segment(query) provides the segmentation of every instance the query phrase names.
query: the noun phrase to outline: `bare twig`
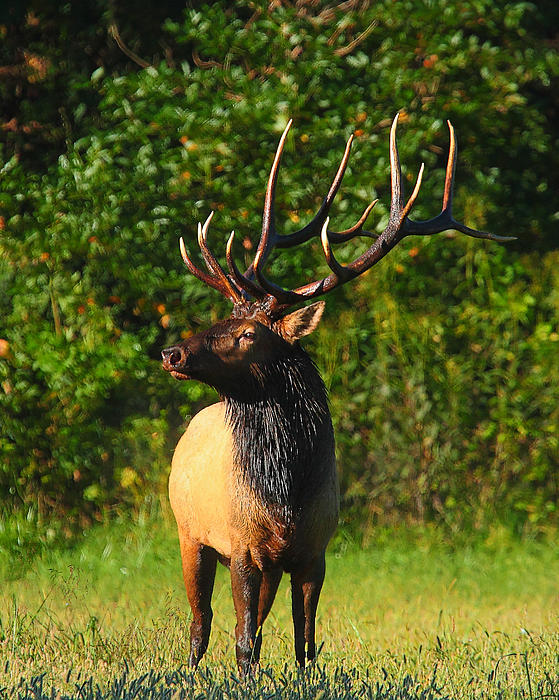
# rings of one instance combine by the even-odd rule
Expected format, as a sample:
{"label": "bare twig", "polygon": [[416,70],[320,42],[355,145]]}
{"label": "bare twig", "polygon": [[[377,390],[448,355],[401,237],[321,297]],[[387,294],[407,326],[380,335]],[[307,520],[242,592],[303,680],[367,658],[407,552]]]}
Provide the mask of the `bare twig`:
{"label": "bare twig", "polygon": [[213,67],[223,69],[223,65],[213,60],[205,60],[201,59],[199,54],[197,50],[193,48],[192,55],[195,65],[200,68],[205,69],[211,68]]}
{"label": "bare twig", "polygon": [[125,45],[119,33],[116,23],[112,22],[109,26],[108,32],[114,39],[121,51],[142,68],[148,68],[151,64],[140,57]]}
{"label": "bare twig", "polygon": [[368,37],[378,24],[378,20],[373,20],[366,29],[345,47],[341,47],[335,50],[334,53],[339,56],[345,56],[349,54],[363,41]]}

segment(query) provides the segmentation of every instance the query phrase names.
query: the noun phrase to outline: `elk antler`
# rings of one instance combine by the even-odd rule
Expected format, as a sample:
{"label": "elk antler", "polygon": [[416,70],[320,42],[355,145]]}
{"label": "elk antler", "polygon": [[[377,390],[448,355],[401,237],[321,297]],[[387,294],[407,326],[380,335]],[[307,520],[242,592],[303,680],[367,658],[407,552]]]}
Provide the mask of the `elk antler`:
{"label": "elk antler", "polygon": [[[293,121],[289,120],[280,140],[268,180],[264,205],[262,233],[254,261],[244,275],[251,277],[255,274],[255,268],[262,268],[273,248],[289,248],[307,241],[319,234],[326,219],[331,205],[339,189],[346,169],[353,140],[353,134],[348,139],[343,157],[329,190],[314,218],[303,228],[289,235],[278,235],[275,226],[275,213],[274,209],[275,191],[279,166],[286,138]],[[363,214],[354,226],[342,232],[328,232],[329,239],[337,243],[348,240],[359,235],[377,237],[378,234],[363,230],[363,225],[370,212],[378,200],[374,200],[365,210]]]}
{"label": "elk antler", "polygon": [[[269,311],[279,311],[292,304],[324,294],[360,275],[379,261],[404,237],[410,235],[430,235],[452,229],[473,237],[499,241],[508,241],[516,239],[469,228],[452,217],[452,200],[457,149],[454,130],[449,120],[450,142],[441,213],[426,221],[414,221],[408,217],[420,190],[424,166],[421,165],[412,193],[406,203],[404,199],[401,169],[396,140],[397,114],[390,130],[391,202],[388,224],[380,236],[362,228],[377,199],[371,203],[354,226],[339,233],[328,230],[330,206],[340,186],[346,169],[353,137],[348,140],[343,157],[329,190],[314,218],[304,228],[288,235],[278,235],[275,226],[274,200],[279,166],[286,138],[292,122],[288,122],[278,146],[267,184],[261,237],[252,263],[243,275],[239,270],[232,257],[233,232],[227,244],[227,260],[230,276],[225,274],[206,244],[207,229],[213,212],[199,230],[198,239],[209,275],[196,268],[188,257],[181,238],[181,252],[188,269],[201,280],[218,290],[236,304],[243,304],[251,297],[265,304]],[[284,289],[267,279],[263,273],[264,264],[274,248],[289,248],[309,240],[319,235],[327,263],[331,271],[327,277],[291,290]],[[334,256],[330,244],[346,241],[360,235],[376,238],[367,251],[347,266],[340,265]]]}

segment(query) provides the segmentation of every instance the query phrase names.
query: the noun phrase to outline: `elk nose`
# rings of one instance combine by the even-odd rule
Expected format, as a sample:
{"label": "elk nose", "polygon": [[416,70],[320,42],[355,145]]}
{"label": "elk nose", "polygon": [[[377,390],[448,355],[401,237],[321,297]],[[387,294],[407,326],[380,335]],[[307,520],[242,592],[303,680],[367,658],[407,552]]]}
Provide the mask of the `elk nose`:
{"label": "elk nose", "polygon": [[162,350],[163,366],[167,368],[173,368],[181,364],[183,360],[183,352],[181,348],[177,346],[176,346]]}

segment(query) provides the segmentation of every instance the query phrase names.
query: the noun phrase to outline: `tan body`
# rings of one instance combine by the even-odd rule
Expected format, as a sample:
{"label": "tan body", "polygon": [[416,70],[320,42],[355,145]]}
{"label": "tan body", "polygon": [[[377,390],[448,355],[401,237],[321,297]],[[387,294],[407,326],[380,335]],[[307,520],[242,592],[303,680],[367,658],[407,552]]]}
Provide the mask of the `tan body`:
{"label": "tan body", "polygon": [[262,571],[278,567],[288,572],[305,563],[310,564],[323,553],[338,522],[339,494],[335,463],[332,454],[325,454],[323,458],[330,461],[329,476],[314,495],[313,500],[305,502],[305,509],[296,525],[284,527],[277,515],[243,484],[242,476],[233,464],[233,439],[225,417],[225,404],[221,402],[209,406],[194,417],[175,449],[169,483],[170,502],[176,519],[181,542],[193,542],[215,549],[223,563],[229,564],[232,551],[244,548],[256,566]]}

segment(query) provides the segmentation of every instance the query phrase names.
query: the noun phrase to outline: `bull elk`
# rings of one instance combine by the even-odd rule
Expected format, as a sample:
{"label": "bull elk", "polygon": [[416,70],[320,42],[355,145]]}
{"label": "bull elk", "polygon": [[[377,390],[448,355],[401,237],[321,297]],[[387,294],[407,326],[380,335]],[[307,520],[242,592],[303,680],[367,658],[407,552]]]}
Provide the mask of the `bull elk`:
{"label": "bull elk", "polygon": [[[267,184],[261,237],[252,264],[242,274],[232,255],[233,232],[226,247],[227,275],[207,245],[207,232],[213,213],[198,228],[198,242],[208,272],[196,267],[180,238],[181,255],[190,273],[228,298],[233,304],[232,316],[162,352],[164,369],[179,380],[195,379],[214,387],[222,400],[196,414],[175,449],[169,485],[170,499],[178,527],[184,579],[192,614],[189,663],[196,668],[208,645],[212,616],[211,599],[217,560],[229,567],[236,618],[236,659],[242,675],[259,661],[263,624],[271,608],[283,572],[290,573],[296,661],[302,666],[315,657],[315,615],[325,572],[325,550],[338,522],[339,494],[334,451],[334,436],[325,387],[316,366],[297,341],[317,328],[325,306],[322,300],[289,313],[290,307],[318,297],[359,276],[383,258],[406,235],[432,235],[452,228],[473,237],[502,241],[511,239],[469,228],[453,219],[451,208],[456,154],[455,134],[449,121],[450,143],[441,213],[427,221],[414,221],[408,217],[419,191],[423,170],[422,164],[411,196],[405,202],[396,139],[397,115],[390,131],[391,197],[389,221],[379,236],[362,228],[375,202],[370,204],[354,226],[342,232],[330,231],[328,212],[344,175],[352,141],[351,136],[333,182],[316,216],[301,231],[279,236],[275,227],[274,200],[280,160],[291,121],[287,126],[279,142]],[[319,236],[330,273],[324,278],[288,291],[266,278],[263,267],[274,248],[290,248],[314,238]],[[347,266],[339,264],[331,246],[358,236],[376,238],[368,250]]]}

